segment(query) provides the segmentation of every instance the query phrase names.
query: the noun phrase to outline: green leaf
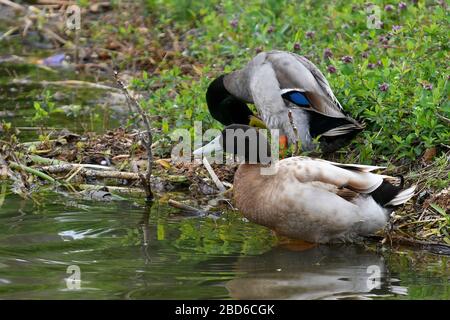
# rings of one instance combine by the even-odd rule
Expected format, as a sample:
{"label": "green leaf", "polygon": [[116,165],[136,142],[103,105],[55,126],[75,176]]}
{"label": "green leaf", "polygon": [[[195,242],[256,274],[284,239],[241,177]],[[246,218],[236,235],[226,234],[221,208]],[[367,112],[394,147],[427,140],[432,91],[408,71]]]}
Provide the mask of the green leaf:
{"label": "green leaf", "polygon": [[430,206],[439,213],[445,217],[448,218],[449,216],[444,209],[437,205],[438,204],[431,203]]}

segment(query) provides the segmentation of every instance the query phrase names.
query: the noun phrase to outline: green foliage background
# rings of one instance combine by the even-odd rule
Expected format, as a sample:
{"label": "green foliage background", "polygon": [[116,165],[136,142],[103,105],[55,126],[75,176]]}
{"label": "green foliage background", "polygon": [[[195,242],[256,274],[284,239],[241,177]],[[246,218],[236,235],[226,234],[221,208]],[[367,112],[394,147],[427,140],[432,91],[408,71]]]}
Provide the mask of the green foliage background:
{"label": "green foliage background", "polygon": [[[365,121],[367,129],[354,140],[352,161],[371,162],[374,158],[393,162],[403,159],[416,160],[426,148],[437,147],[440,151],[448,148],[450,137],[449,123],[444,118],[450,118],[450,106],[448,102],[449,55],[448,50],[449,23],[448,10],[444,2],[430,1],[405,2],[406,8],[402,9],[399,1],[371,1],[380,8],[382,29],[368,29],[367,24],[367,1],[284,1],[236,0],[211,1],[147,0],[145,6],[154,23],[153,35],[174,29],[187,46],[180,55],[194,58],[200,64],[196,67],[201,76],[184,75],[179,65],[167,65],[155,78],[146,74],[140,79],[135,79],[135,85],[144,88],[156,83],[161,83],[146,103],[151,113],[167,115],[160,124],[163,131],[169,132],[171,128],[190,127],[194,119],[204,121],[204,125],[220,127],[208,114],[204,96],[209,81],[220,74],[239,68],[261,50],[281,50],[294,51],[307,57],[319,67],[328,79],[336,95],[346,110],[356,117]],[[328,59],[322,55],[327,47],[334,55]],[[354,60],[347,64],[340,59],[345,56],[351,56]],[[380,90],[379,86],[385,83],[389,86],[387,91]],[[327,72],[328,66],[335,66],[336,73]],[[342,154],[343,159],[349,160],[348,155]],[[393,30],[393,26],[400,26],[400,30]]]}

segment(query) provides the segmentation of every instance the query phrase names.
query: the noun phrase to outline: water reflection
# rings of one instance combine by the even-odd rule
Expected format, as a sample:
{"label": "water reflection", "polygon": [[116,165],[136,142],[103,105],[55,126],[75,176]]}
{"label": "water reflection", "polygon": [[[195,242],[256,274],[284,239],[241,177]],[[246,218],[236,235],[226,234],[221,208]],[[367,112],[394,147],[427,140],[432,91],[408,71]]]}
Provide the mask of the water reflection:
{"label": "water reflection", "polygon": [[396,280],[391,278],[387,269],[385,261],[382,255],[359,246],[339,245],[335,246],[319,246],[303,251],[294,251],[279,247],[274,248],[270,251],[258,256],[239,258],[235,266],[237,273],[242,273],[246,275],[230,281],[226,285],[231,297],[238,299],[318,299],[369,298],[375,296],[394,294],[407,294],[407,288],[395,285]]}
{"label": "water reflection", "polygon": [[[447,257],[434,255],[424,251],[401,250],[379,253],[360,246],[322,246],[303,251],[291,251],[276,245],[276,240],[270,231],[260,226],[247,222],[237,212],[226,212],[218,219],[186,216],[163,203],[154,202],[150,207],[132,202],[113,202],[106,205],[76,199],[68,202],[66,197],[56,194],[42,196],[42,206],[9,194],[0,208],[0,298],[63,299],[221,299],[234,298],[321,299],[366,298],[449,299],[450,287]],[[81,290],[67,290],[65,279],[69,265],[78,265],[81,270]],[[366,281],[380,268],[380,289],[373,288],[376,284]],[[86,206],[90,211],[80,210],[78,205]],[[368,273],[369,266],[375,267]]]}

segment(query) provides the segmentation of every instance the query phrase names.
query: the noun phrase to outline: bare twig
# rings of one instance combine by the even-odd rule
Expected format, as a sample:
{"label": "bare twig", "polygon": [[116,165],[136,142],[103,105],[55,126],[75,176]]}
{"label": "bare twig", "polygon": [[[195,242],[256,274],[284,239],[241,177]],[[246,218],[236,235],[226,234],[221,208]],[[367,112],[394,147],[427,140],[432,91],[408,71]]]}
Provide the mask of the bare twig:
{"label": "bare twig", "polygon": [[86,168],[81,165],[73,164],[62,164],[60,165],[45,166],[40,169],[47,172],[54,174],[66,172],[70,171],[77,168],[77,174],[81,174],[81,175],[86,177],[101,178],[110,178],[132,180],[140,180],[139,174],[131,172],[114,171],[108,170],[104,171],[94,170]]}
{"label": "bare twig", "polygon": [[450,123],[450,119],[438,113],[435,114],[441,119],[448,123]]}
{"label": "bare twig", "polygon": [[10,29],[7,32],[3,33],[4,34],[0,36],[0,41],[6,38],[13,33],[19,29],[18,27],[14,27]]}
{"label": "bare twig", "polygon": [[298,155],[299,149],[298,138],[299,140],[298,131],[298,130],[293,121],[292,112],[291,110],[288,110],[288,114],[289,120],[294,132],[296,139],[295,143],[294,156]]}
{"label": "bare twig", "polygon": [[211,177],[213,181],[216,185],[220,192],[225,192],[226,190],[225,186],[223,184],[217,176],[209,163],[206,157],[204,157],[203,160],[203,164],[207,170]]}
{"label": "bare twig", "polygon": [[115,171],[114,168],[100,165],[90,164],[84,164],[64,163],[60,163],[58,164],[51,164],[47,166],[42,168],[43,169],[47,172],[54,174],[62,173],[74,170],[75,169],[81,168],[98,170],[107,171]]}
{"label": "bare twig", "polygon": [[209,214],[208,212],[185,204],[171,199],[169,199],[168,202],[169,205],[176,208],[184,211],[190,213],[197,215],[205,216]]}
{"label": "bare twig", "polygon": [[25,7],[21,5],[8,0],[0,0],[0,4],[4,4],[5,5],[13,8],[17,10],[26,11],[26,7]]}
{"label": "bare twig", "polygon": [[48,35],[50,37],[54,39],[62,44],[66,44],[68,41],[64,39],[60,36],[50,29],[44,27],[42,31]]}
{"label": "bare twig", "polygon": [[140,188],[125,187],[119,186],[111,186],[95,185],[85,184],[81,184],[76,186],[79,188],[85,190],[97,190],[106,188],[108,191],[122,194],[131,195],[141,195],[145,194],[143,190]]}
{"label": "bare twig", "polygon": [[146,149],[148,161],[146,176],[140,175],[142,183],[145,189],[147,201],[153,200],[153,195],[150,182],[151,181],[152,169],[153,161],[152,148],[151,149],[153,139],[151,131],[150,122],[149,118],[141,106],[130,94],[128,90],[118,76],[118,73],[115,69],[114,74],[116,81],[124,93],[128,100],[135,108],[140,115],[144,123],[147,135],[147,140],[143,135],[141,139]]}

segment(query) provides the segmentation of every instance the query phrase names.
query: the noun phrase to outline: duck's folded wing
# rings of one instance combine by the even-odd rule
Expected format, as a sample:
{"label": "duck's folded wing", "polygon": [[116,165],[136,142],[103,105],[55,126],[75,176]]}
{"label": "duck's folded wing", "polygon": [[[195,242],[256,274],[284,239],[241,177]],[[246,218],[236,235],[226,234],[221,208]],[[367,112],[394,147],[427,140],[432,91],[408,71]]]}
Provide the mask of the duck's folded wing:
{"label": "duck's folded wing", "polygon": [[[300,157],[296,157],[283,160],[279,162],[279,167],[285,169],[285,172],[289,172],[301,183],[316,181],[334,185],[339,188],[346,188],[361,193],[370,193],[377,189],[383,182],[383,177],[384,176],[352,168],[350,164],[345,168],[341,166],[338,166],[326,161]],[[365,169],[370,171],[370,168]]]}
{"label": "duck's folded wing", "polygon": [[320,70],[310,61],[304,57],[296,54],[295,53],[291,53],[295,58],[309,70],[323,91],[327,94],[330,99],[335,105],[337,107],[341,110],[343,111],[343,107],[342,106],[335,96],[327,80]]}
{"label": "duck's folded wing", "polygon": [[321,72],[310,61],[305,58],[292,53],[284,52],[274,52],[268,56],[268,58],[274,69],[282,90],[287,89],[279,93],[285,94],[287,90],[294,90],[298,92],[303,92],[304,94],[311,103],[311,108],[315,111],[327,116],[339,118],[346,116],[340,104],[334,95],[330,87],[328,82]]}
{"label": "duck's folded wing", "polygon": [[280,94],[280,86],[275,73],[270,63],[264,63],[254,70],[250,82],[250,87],[253,101],[261,116],[266,125],[270,128],[279,128],[293,140],[294,136],[294,133],[288,117],[288,110],[282,97]]}
{"label": "duck's folded wing", "polygon": [[313,159],[316,161],[321,161],[326,162],[335,166],[355,171],[367,172],[371,172],[377,170],[382,170],[387,168],[383,166],[382,166],[360,165],[362,164],[346,164],[334,162],[329,161],[320,159]]}

